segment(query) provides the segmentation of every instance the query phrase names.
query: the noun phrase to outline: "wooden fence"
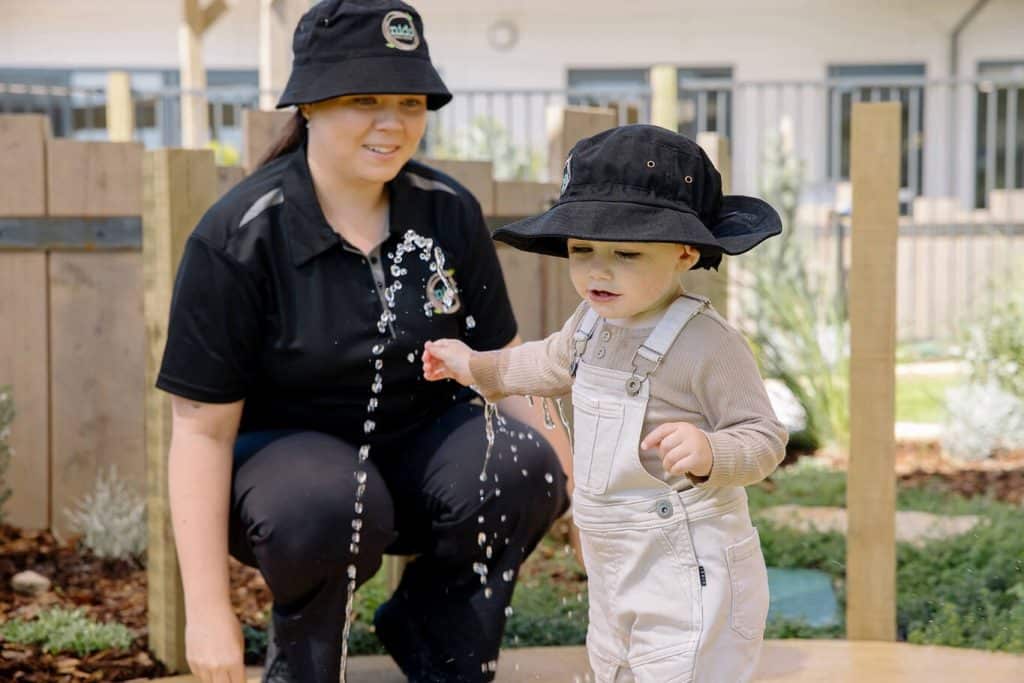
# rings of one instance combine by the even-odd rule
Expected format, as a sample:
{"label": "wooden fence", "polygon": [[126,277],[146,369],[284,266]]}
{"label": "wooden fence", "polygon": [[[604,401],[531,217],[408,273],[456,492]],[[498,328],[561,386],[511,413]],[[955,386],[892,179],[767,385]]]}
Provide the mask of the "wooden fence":
{"label": "wooden fence", "polygon": [[[140,495],[147,490],[145,402],[153,371],[147,374],[147,334],[144,306],[143,237],[144,154],[141,144],[126,142],[83,142],[50,137],[46,118],[38,115],[0,115],[0,302],[0,386],[12,385],[17,414],[10,434],[14,456],[5,480],[14,493],[6,506],[8,521],[24,528],[51,528],[60,535],[69,532],[65,510],[93,488],[96,476],[112,464]],[[558,328],[578,302],[569,282],[564,261],[522,253],[499,245],[499,254],[523,338],[534,339]],[[539,211],[558,194],[557,184],[492,181],[490,162],[429,161],[465,184],[479,199],[490,224]],[[567,110],[551,143],[560,156],[577,139],[614,125],[614,114],[602,110]],[[247,112],[244,162],[250,165],[265,149],[289,115],[276,112]],[[207,152],[210,173],[218,173],[213,200],[245,175],[242,167],[213,169],[213,152]],[[166,276],[173,276],[172,244],[152,245],[164,251]],[[168,236],[148,237],[156,242]]]}

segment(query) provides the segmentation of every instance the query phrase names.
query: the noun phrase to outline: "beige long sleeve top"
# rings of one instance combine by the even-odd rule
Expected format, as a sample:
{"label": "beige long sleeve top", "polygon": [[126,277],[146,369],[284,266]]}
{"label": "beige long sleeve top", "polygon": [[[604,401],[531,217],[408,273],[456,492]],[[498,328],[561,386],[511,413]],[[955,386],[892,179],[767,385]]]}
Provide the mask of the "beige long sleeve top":
{"label": "beige long sleeve top", "polygon": [[[755,483],[771,474],[784,457],[788,433],[774,413],[752,352],[743,336],[709,306],[688,323],[654,373],[642,435],[667,422],[689,422],[706,433],[714,456],[710,477],[672,476],[665,472],[656,449],[640,451],[641,462],[649,472],[680,491],[704,480],[715,486],[743,486]],[[569,372],[573,336],[587,307],[583,303],[560,330],[545,339],[495,351],[473,353],[469,366],[478,390],[491,401],[510,395],[560,396],[570,392],[573,379]],[[602,319],[582,358],[587,364],[628,372],[634,353],[656,325],[656,318],[639,327],[627,327]]]}

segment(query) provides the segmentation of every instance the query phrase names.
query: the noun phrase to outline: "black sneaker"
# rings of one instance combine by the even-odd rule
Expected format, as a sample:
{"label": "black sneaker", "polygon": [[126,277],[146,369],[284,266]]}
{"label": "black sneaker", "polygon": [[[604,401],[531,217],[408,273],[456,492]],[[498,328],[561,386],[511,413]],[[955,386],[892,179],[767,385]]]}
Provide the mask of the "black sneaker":
{"label": "black sneaker", "polygon": [[375,612],[373,620],[376,635],[407,678],[410,683],[451,683],[451,678],[438,671],[431,659],[429,645],[425,640],[420,630],[405,609],[397,593],[391,599],[379,606]]}
{"label": "black sneaker", "polygon": [[268,622],[267,639],[267,648],[263,675],[260,683],[299,683],[298,679],[293,674],[288,664],[283,651],[278,648],[274,633],[272,617]]}

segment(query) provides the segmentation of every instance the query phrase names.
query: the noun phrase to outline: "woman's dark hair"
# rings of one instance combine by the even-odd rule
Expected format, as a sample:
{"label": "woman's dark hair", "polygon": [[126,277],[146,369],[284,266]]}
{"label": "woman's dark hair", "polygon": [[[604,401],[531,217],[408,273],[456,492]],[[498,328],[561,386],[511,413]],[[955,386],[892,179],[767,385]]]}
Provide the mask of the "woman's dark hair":
{"label": "woman's dark hair", "polygon": [[258,168],[270,163],[275,160],[292,152],[302,146],[307,138],[306,118],[297,109],[294,115],[285,126],[281,134],[270,150],[261,160],[257,167]]}

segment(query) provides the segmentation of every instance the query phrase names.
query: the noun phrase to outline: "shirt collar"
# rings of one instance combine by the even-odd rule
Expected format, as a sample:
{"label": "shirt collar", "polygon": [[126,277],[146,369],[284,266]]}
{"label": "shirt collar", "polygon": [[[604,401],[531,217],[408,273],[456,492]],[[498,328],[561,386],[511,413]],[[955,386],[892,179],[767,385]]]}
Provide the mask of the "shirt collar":
{"label": "shirt collar", "polygon": [[[335,246],[347,244],[329,225],[317,198],[308,164],[306,144],[304,143],[292,153],[283,175],[285,225],[293,263],[296,267],[301,266]],[[387,184],[389,195],[389,237],[400,234],[405,223],[403,211],[408,210],[408,182],[404,168]]]}

